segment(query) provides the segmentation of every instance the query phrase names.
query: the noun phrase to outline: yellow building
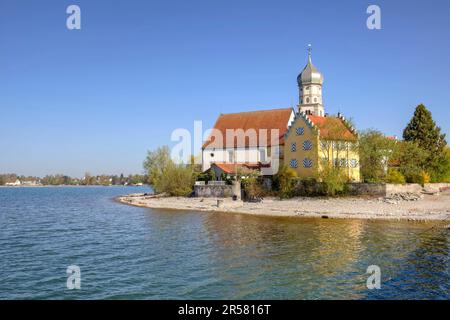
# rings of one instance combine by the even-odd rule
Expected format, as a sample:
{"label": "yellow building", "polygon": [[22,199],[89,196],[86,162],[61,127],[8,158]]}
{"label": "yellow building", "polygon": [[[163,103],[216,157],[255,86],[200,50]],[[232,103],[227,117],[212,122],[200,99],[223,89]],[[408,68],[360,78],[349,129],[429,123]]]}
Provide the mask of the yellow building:
{"label": "yellow building", "polygon": [[348,123],[342,115],[330,116],[325,113],[322,97],[323,76],[312,63],[311,56],[311,51],[309,51],[308,63],[297,79],[299,90],[299,100],[298,111],[285,136],[284,161],[287,166],[295,170],[300,178],[316,178],[324,166],[341,167],[350,181],[360,181],[359,157],[356,144],[357,140],[356,130]]}
{"label": "yellow building", "polygon": [[316,178],[325,165],[342,168],[350,181],[360,181],[359,158],[356,145],[357,135],[355,131],[341,114],[336,117],[328,116],[323,117],[319,116],[309,115],[303,112],[298,112],[285,137],[284,159],[285,165],[295,170],[300,178]]}

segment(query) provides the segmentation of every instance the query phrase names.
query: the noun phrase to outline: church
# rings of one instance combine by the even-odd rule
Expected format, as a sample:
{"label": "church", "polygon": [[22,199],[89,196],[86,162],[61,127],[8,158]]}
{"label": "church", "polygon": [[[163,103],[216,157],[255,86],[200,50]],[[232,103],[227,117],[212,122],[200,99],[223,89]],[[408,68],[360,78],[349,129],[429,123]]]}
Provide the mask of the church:
{"label": "church", "polygon": [[309,47],[308,62],[298,77],[297,82],[299,90],[299,103],[296,110],[288,108],[225,114],[219,115],[211,134],[202,146],[202,165],[203,171],[214,170],[216,178],[224,175],[231,176],[237,173],[240,168],[244,168],[262,171],[263,169],[272,166],[276,159],[280,165],[284,165],[295,170],[299,178],[315,178],[326,165],[342,168],[350,181],[360,181],[359,158],[357,150],[357,132],[342,114],[331,116],[325,112],[322,96],[324,77],[312,63],[311,52]]}

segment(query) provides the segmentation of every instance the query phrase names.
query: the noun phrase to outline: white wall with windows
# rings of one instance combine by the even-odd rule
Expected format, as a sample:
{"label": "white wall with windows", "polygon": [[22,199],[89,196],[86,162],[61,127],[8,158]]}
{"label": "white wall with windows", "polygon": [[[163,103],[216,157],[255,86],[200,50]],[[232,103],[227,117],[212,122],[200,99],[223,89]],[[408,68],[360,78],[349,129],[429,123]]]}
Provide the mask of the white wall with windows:
{"label": "white wall with windows", "polygon": [[248,162],[252,163],[263,162],[270,162],[271,158],[267,147],[252,147],[250,148],[238,148],[234,149],[230,148],[224,149],[212,149],[207,148],[203,150],[202,155],[202,171],[208,170],[213,162],[236,163],[241,163]]}

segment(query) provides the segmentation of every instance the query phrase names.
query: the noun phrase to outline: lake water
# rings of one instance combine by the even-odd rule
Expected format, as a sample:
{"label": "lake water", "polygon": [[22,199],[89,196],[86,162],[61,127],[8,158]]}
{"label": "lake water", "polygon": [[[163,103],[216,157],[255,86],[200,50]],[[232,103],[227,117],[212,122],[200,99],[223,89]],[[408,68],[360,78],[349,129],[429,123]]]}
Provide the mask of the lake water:
{"label": "lake water", "polygon": [[[118,195],[149,191],[145,188],[117,187],[60,187],[54,188],[0,188],[0,299],[450,299],[449,231],[445,223],[429,223],[283,218],[272,218],[220,213],[181,212],[140,208],[119,204],[111,200]],[[81,290],[68,290],[66,269],[72,264],[81,268]],[[381,290],[368,290],[366,270],[372,264],[381,268]]]}

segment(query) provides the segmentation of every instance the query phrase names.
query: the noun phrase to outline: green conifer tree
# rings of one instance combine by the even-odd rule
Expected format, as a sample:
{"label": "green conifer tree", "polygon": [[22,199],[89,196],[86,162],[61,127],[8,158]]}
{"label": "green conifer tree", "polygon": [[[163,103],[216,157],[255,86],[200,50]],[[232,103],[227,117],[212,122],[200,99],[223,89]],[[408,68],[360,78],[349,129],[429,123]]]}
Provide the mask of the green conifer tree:
{"label": "green conifer tree", "polygon": [[422,104],[419,104],[416,108],[412,118],[404,130],[403,135],[404,140],[414,142],[421,148],[427,152],[428,156],[423,164],[418,165],[427,169],[425,170],[431,175],[432,181],[438,181],[442,179],[446,173],[446,151],[447,143],[445,139],[445,134],[441,133],[441,129],[436,124],[433,119],[430,111]]}

